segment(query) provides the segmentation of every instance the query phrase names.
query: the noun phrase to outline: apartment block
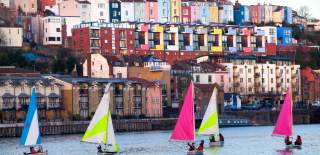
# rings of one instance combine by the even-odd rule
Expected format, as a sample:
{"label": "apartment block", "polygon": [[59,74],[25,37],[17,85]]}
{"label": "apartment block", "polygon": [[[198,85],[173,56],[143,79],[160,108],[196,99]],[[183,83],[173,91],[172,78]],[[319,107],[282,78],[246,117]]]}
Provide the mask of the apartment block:
{"label": "apartment block", "polygon": [[23,31],[21,27],[0,27],[0,46],[3,47],[22,47],[23,37]]}

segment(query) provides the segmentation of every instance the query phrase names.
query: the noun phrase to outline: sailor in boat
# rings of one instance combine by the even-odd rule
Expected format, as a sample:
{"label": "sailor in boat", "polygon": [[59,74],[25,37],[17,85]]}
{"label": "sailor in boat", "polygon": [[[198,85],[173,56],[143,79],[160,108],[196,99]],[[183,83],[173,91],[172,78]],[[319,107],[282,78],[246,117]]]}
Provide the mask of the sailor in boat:
{"label": "sailor in boat", "polygon": [[216,142],[214,135],[212,135],[210,139],[210,141],[211,143]]}
{"label": "sailor in boat", "polygon": [[196,149],[194,141],[192,144],[188,143],[187,143],[189,147],[188,151],[194,151]]}
{"label": "sailor in boat", "polygon": [[204,149],[204,140],[201,140],[201,142],[197,149],[197,151],[203,151]]}
{"label": "sailor in boat", "polygon": [[300,135],[298,135],[294,144],[300,146],[302,145],[302,140]]}
{"label": "sailor in boat", "polygon": [[219,134],[219,138],[221,142],[224,142],[224,137],[220,132]]}
{"label": "sailor in boat", "polygon": [[286,146],[287,145],[291,145],[292,143],[292,141],[290,141],[290,137],[288,136],[286,136],[285,141]]}
{"label": "sailor in boat", "polygon": [[101,146],[100,144],[97,148],[97,149],[99,153],[103,153],[103,151]]}
{"label": "sailor in boat", "polygon": [[34,147],[30,147],[30,152],[31,154],[35,154],[39,152],[37,151],[36,151]]}

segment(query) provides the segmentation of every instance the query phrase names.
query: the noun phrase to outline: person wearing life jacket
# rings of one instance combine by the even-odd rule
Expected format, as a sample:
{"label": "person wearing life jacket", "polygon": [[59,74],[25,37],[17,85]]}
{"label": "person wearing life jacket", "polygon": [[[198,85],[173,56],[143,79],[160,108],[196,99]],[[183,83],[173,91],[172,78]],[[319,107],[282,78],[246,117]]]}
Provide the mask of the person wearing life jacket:
{"label": "person wearing life jacket", "polygon": [[33,148],[35,147],[30,147],[30,153],[32,154],[34,154],[39,153]]}
{"label": "person wearing life jacket", "polygon": [[292,143],[290,140],[289,136],[286,136],[285,141],[286,146],[287,145],[291,145]]}
{"label": "person wearing life jacket", "polygon": [[191,144],[187,143],[189,147],[188,151],[193,151],[197,148],[195,148],[195,144],[193,143]]}
{"label": "person wearing life jacket", "polygon": [[197,151],[203,151],[204,149],[204,140],[201,140],[201,142],[197,149]]}
{"label": "person wearing life jacket", "polygon": [[302,145],[302,140],[300,135],[298,135],[294,144],[297,145]]}
{"label": "person wearing life jacket", "polygon": [[219,134],[219,138],[221,142],[224,142],[224,138],[222,134],[220,132]]}

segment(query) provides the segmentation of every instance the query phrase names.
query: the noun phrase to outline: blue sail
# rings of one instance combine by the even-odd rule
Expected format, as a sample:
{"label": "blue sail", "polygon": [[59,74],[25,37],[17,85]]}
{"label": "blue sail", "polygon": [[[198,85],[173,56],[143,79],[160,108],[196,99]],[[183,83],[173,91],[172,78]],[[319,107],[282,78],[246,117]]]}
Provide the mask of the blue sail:
{"label": "blue sail", "polygon": [[40,131],[38,117],[37,103],[37,99],[36,94],[34,86],[32,89],[32,93],[29,105],[28,110],[26,117],[22,134],[20,141],[20,145],[30,146],[31,145],[36,145],[41,143],[40,135]]}

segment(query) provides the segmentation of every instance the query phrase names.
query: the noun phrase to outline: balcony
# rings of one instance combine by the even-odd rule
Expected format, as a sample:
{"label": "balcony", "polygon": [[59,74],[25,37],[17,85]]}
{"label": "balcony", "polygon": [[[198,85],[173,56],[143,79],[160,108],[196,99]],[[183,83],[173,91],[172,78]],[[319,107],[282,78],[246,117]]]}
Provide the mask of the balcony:
{"label": "balcony", "polygon": [[239,77],[240,76],[239,72],[235,72],[233,75],[233,77]]}
{"label": "balcony", "polygon": [[2,108],[3,111],[8,111],[16,109],[15,108],[15,103],[13,102],[9,103],[3,103]]}
{"label": "balcony", "polygon": [[257,78],[259,78],[260,77],[260,73],[255,73],[254,77]]}
{"label": "balcony", "polygon": [[49,102],[47,108],[48,109],[58,109],[62,108],[61,104],[57,102]]}
{"label": "balcony", "polygon": [[240,83],[238,82],[236,82],[232,85],[235,87],[239,87],[240,85]]}
{"label": "balcony", "polygon": [[91,33],[90,35],[90,39],[99,39],[99,37],[100,37],[98,33]]}
{"label": "balcony", "polygon": [[46,103],[39,103],[37,104],[38,108],[39,109],[46,109],[47,108]]}
{"label": "balcony", "polygon": [[120,35],[120,40],[126,40],[126,36],[124,35]]}
{"label": "balcony", "polygon": [[260,81],[259,83],[258,81],[256,84],[255,82],[255,87],[260,87],[261,85]]}
{"label": "balcony", "polygon": [[161,71],[162,69],[162,67],[160,66],[151,66],[150,69],[150,71],[154,71],[153,72],[157,71]]}
{"label": "balcony", "polygon": [[296,78],[298,76],[296,74],[292,74],[291,78]]}
{"label": "balcony", "polygon": [[276,85],[278,88],[282,86],[282,84],[281,83],[277,83],[277,85]]}
{"label": "balcony", "polygon": [[183,45],[179,45],[179,49],[182,50],[186,50],[186,47]]}
{"label": "balcony", "polygon": [[91,43],[90,46],[92,48],[100,48],[100,45],[96,43]]}

